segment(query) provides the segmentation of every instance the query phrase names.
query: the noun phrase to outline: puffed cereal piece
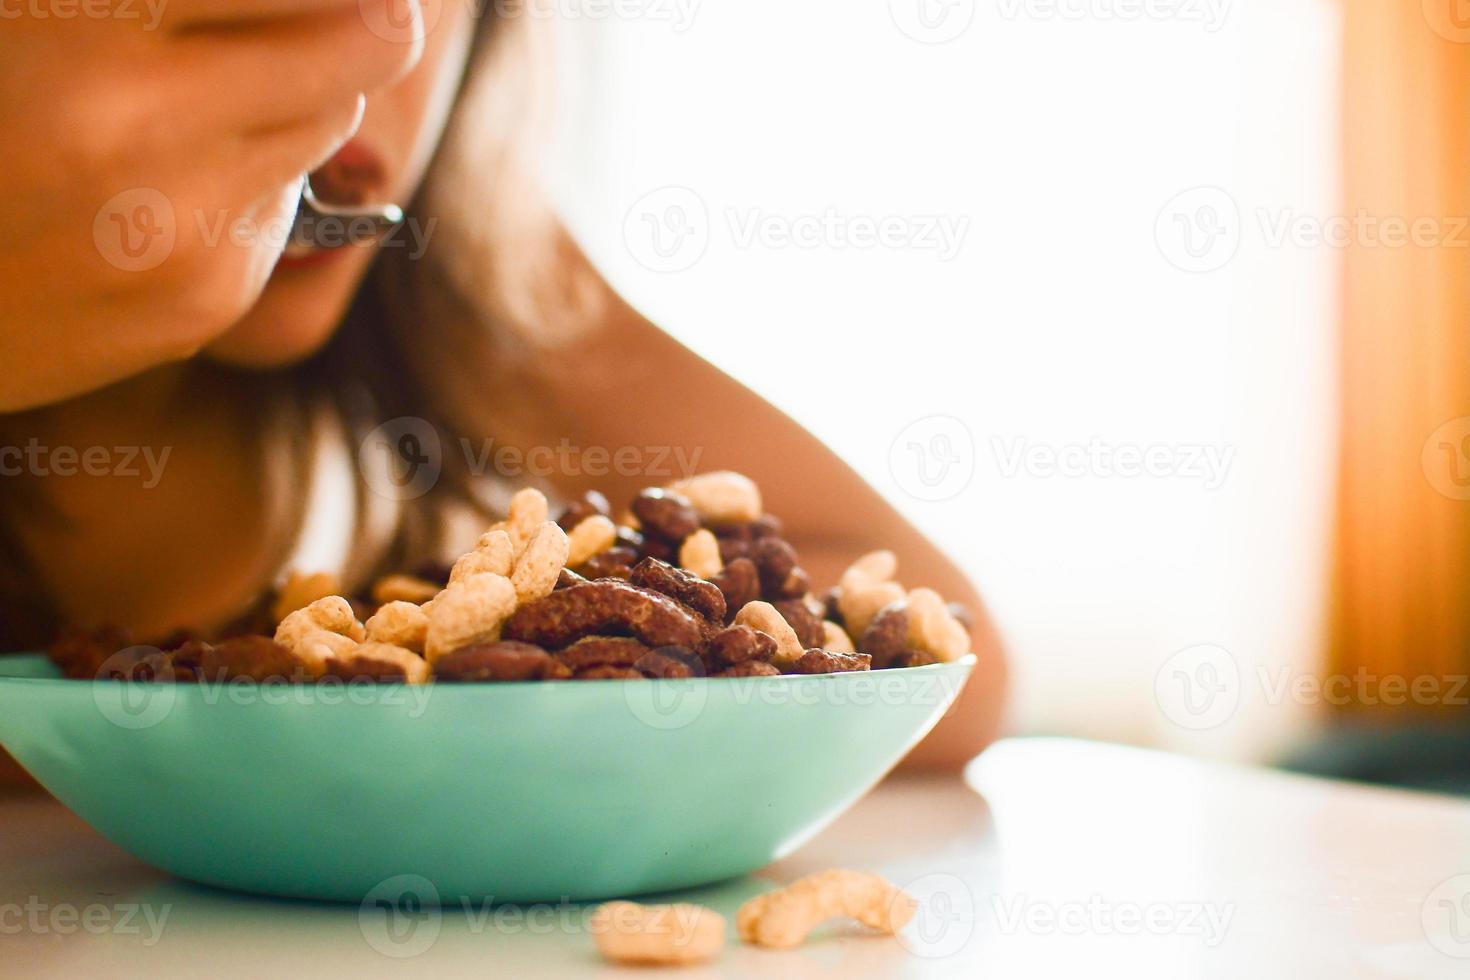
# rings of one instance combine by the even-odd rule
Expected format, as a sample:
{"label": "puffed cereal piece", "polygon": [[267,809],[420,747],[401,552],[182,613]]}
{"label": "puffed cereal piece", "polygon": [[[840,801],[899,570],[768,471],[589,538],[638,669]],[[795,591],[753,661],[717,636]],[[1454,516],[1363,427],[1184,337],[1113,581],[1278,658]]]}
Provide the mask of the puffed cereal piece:
{"label": "puffed cereal piece", "polygon": [[471,575],[478,574],[511,575],[516,549],[509,534],[504,530],[497,527],[486,532],[479,540],[476,549],[463,555],[454,563],[449,576],[449,584],[454,584]]}
{"label": "puffed cereal piece", "polygon": [[317,600],[287,615],[278,626],[274,638],[276,642],[290,650],[304,663],[307,672],[319,677],[325,669],[327,660],[333,658],[340,659],[351,652],[365,637],[364,627],[357,621],[348,600],[340,596],[329,596]]}
{"label": "puffed cereal piece", "polygon": [[554,589],[560,572],[566,567],[569,553],[569,537],[554,521],[545,521],[534,533],[525,548],[517,559],[511,579],[518,601],[523,604],[550,594]]}
{"label": "puffed cereal piece", "polygon": [[388,665],[400,669],[403,673],[404,682],[410,684],[422,684],[428,681],[431,673],[428,662],[415,651],[394,644],[369,641],[359,646],[344,658],[334,658],[350,673],[354,667],[366,667],[369,662]]}
{"label": "puffed cereal piece", "polygon": [[339,577],[331,572],[302,573],[293,570],[281,587],[272,606],[273,620],[278,624],[290,614],[309,605],[316,600],[335,595],[341,595],[343,591]]}
{"label": "puffed cereal piece", "polygon": [[411,602],[399,600],[384,604],[365,623],[366,641],[370,643],[389,644],[421,653],[424,648],[429,622],[428,614],[419,606]]}
{"label": "puffed cereal piece", "polygon": [[887,934],[894,934],[909,922],[918,907],[913,899],[878,875],[842,869],[831,869],[803,877],[785,887],[749,900],[737,912],[737,929],[742,941],[772,948],[791,948],[801,944],[816,925],[836,917],[847,917]]}
{"label": "puffed cereal piece", "polygon": [[943,662],[953,661],[965,655],[969,649],[970,641],[968,632],[952,613],[943,599],[937,592],[927,588],[916,588],[909,592],[907,598],[908,628],[908,647],[928,653]]}
{"label": "puffed cereal piece", "polygon": [[610,962],[651,965],[678,965],[698,963],[712,959],[723,949],[726,929],[724,918],[712,909],[692,904],[646,905],[624,901],[607,902],[596,909],[588,923],[602,956]]}
{"label": "puffed cereal piece", "polygon": [[440,586],[428,580],[409,575],[391,574],[378,579],[372,587],[371,596],[374,602],[381,605],[397,601],[402,601],[420,604],[431,600],[440,590]]}
{"label": "puffed cereal piece", "polygon": [[841,626],[829,620],[824,620],[822,626],[824,633],[824,640],[821,646],[828,651],[840,653],[851,653],[856,652],[854,643]]}
{"label": "puffed cereal piece", "polygon": [[772,604],[762,601],[752,601],[741,608],[734,620],[734,625],[743,625],[767,634],[776,641],[776,651],[770,662],[784,672],[789,671],[806,651],[793,628]]}
{"label": "puffed cereal piece", "polygon": [[884,607],[905,597],[905,590],[893,580],[897,570],[897,560],[892,551],[878,550],[861,557],[844,572],[839,582],[837,601],[849,636],[862,636],[873,617]]}
{"label": "puffed cereal piece", "polygon": [[484,547],[485,537],[497,530],[506,532],[513,546],[513,555],[518,558],[528,545],[539,527],[549,519],[549,504],[544,494],[538,489],[527,487],[514,494],[508,506],[506,519],[493,525],[487,535],[482,537],[480,547]]}
{"label": "puffed cereal piece", "polygon": [[724,564],[721,558],[718,539],[709,529],[700,529],[684,539],[679,550],[679,565],[706,580],[711,580],[723,571]]}
{"label": "puffed cereal piece", "polygon": [[668,489],[685,497],[706,522],[712,524],[731,524],[758,520],[763,512],[761,494],[756,484],[746,476],[732,471],[714,471],[680,480],[669,485]]}
{"label": "puffed cereal piece", "polygon": [[504,622],[516,608],[516,591],[509,578],[488,572],[469,576],[440,593],[433,602],[424,644],[424,656],[431,666],[442,657],[466,645],[497,640]]}
{"label": "puffed cereal piece", "polygon": [[617,528],[610,518],[600,514],[595,514],[584,519],[568,532],[568,554],[565,564],[572,567],[580,566],[594,556],[611,548],[616,541]]}

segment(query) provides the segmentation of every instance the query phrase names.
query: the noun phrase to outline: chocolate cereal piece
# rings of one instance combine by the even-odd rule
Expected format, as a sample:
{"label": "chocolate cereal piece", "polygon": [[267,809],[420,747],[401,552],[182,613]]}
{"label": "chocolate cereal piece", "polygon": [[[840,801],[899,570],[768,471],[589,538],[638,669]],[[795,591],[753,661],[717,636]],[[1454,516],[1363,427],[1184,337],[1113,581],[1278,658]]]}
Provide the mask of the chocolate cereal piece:
{"label": "chocolate cereal piece", "polygon": [[631,680],[644,679],[645,675],[639,671],[630,667],[620,667],[608,665],[597,665],[575,672],[572,676],[572,680]]}
{"label": "chocolate cereal piece", "polygon": [[689,607],[711,621],[723,624],[726,612],[726,602],[723,594],[717,586],[688,571],[650,557],[644,559],[633,569],[629,579],[631,584],[649,589],[669,597]]}
{"label": "chocolate cereal piece", "polygon": [[304,662],[289,649],[267,636],[246,636],[225,639],[216,644],[205,645],[198,653],[198,677],[203,681],[216,683],[228,680],[250,680],[260,683],[279,683],[306,680],[308,676]]}
{"label": "chocolate cereal piece", "polygon": [[760,583],[757,567],[749,558],[737,558],[728,562],[723,570],[712,581],[725,597],[726,611],[725,621],[729,623],[744,605],[760,598]]}
{"label": "chocolate cereal piece", "polygon": [[874,616],[868,627],[855,644],[858,650],[872,656],[875,665],[885,665],[905,650],[909,629],[906,600],[899,600],[884,607]]}
{"label": "chocolate cereal piece", "polygon": [[632,635],[651,647],[670,646],[697,647],[703,635],[702,622],[698,616],[666,596],[613,579],[605,579],[562,589],[520,607],[507,621],[503,632],[504,638],[533,643],[551,650],[558,650],[583,637],[594,635]]}
{"label": "chocolate cereal piece", "polygon": [[401,665],[360,656],[356,656],[346,662],[333,658],[328,658],[323,676],[348,681],[363,679],[378,682],[404,682],[407,678],[406,672]]}
{"label": "chocolate cereal piece", "polygon": [[567,588],[573,585],[586,583],[589,580],[569,568],[563,568],[559,574],[557,581],[554,588],[559,589]]}
{"label": "chocolate cereal piece", "polygon": [[646,536],[653,533],[665,542],[676,544],[701,527],[701,520],[688,499],[679,494],[659,488],[649,488],[640,492],[633,502],[631,509],[641,525]]}
{"label": "chocolate cereal piece", "polygon": [[630,575],[632,566],[639,560],[639,554],[632,549],[619,545],[608,549],[596,555],[578,567],[574,571],[586,579],[593,580],[608,578],[627,579]]}
{"label": "chocolate cereal piece", "polygon": [[796,633],[804,648],[813,648],[822,646],[826,636],[822,618],[808,607],[804,599],[783,599],[772,604]]}
{"label": "chocolate cereal piece", "polygon": [[604,494],[591,489],[569,504],[558,518],[557,523],[565,531],[569,532],[587,518],[596,515],[609,516],[611,512],[610,504]]}
{"label": "chocolate cereal piece", "polygon": [[779,538],[764,538],[758,540],[752,545],[749,556],[756,565],[759,573],[763,595],[770,596],[778,594],[798,566],[799,559],[795,550],[790,544]]}
{"label": "chocolate cereal piece", "polygon": [[475,683],[562,679],[570,675],[569,669],[557,661],[544,650],[534,645],[511,641],[498,641],[467,646],[445,655],[434,666],[434,675],[437,681],[455,683]]}
{"label": "chocolate cereal piece", "polygon": [[687,649],[676,647],[665,647],[649,652],[633,666],[645,676],[652,678],[686,678],[705,675],[703,665],[699,658]]}
{"label": "chocolate cereal piece", "polygon": [[907,649],[881,663],[875,659],[874,664],[874,669],[900,669],[910,667],[928,666],[940,662],[934,655],[925,651]]}
{"label": "chocolate cereal piece", "polygon": [[796,662],[792,669],[796,674],[822,674],[859,671],[867,671],[871,669],[871,657],[865,654],[849,654],[833,652],[820,649],[809,649]]}
{"label": "chocolate cereal piece", "polygon": [[736,625],[723,630],[711,638],[704,648],[706,659],[713,669],[721,669],[743,663],[755,661],[768,661],[776,654],[776,640],[767,634],[744,625]]}
{"label": "chocolate cereal piece", "polygon": [[65,676],[72,679],[94,679],[106,660],[114,654],[129,647],[130,639],[122,630],[114,628],[105,628],[97,630],[85,630],[75,629],[64,632],[49,646],[48,653],[50,658],[62,671]]}
{"label": "chocolate cereal piece", "polygon": [[780,676],[780,671],[772,664],[760,661],[747,661],[728,668],[711,676],[720,677],[753,677]]}
{"label": "chocolate cereal piece", "polygon": [[581,639],[555,654],[556,659],[574,671],[600,665],[607,666],[632,667],[652,652],[652,648],[633,638],[625,637],[589,636]]}

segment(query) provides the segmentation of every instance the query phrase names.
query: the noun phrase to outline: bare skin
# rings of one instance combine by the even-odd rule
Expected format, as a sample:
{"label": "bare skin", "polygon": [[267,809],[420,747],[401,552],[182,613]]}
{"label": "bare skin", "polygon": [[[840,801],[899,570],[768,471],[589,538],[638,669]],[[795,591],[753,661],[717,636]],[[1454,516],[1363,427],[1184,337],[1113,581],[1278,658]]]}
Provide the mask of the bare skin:
{"label": "bare skin", "polygon": [[[10,193],[0,218],[38,231],[0,244],[0,362],[7,365],[0,406],[0,445],[169,447],[170,458],[154,480],[103,475],[20,477],[65,519],[16,528],[49,594],[77,623],[121,622],[143,634],[227,620],[270,584],[278,563],[283,511],[262,482],[266,466],[248,435],[256,429],[248,379],[200,390],[206,363],[267,369],[306,358],[330,337],[373,255],[369,245],[319,267],[278,266],[279,246],[266,241],[208,248],[182,220],[174,254],[157,271],[120,275],[92,241],[92,214],[120,186],[166,187],[177,211],[222,209],[264,215],[294,206],[298,175],[326,161],[353,134],[381,157],[375,198],[409,200],[442,130],[473,30],[465,4],[443,4],[423,45],[389,44],[362,24],[358,0],[174,0],[159,36],[142,39],[105,33],[116,25],[89,26],[93,73],[67,73],[60,57],[0,66],[0,109],[27,103],[37,74],[55,73],[72,106],[101,95],[73,76],[90,74],[122,87],[126,72],[104,70],[146,50],[161,74],[147,92],[108,93],[108,104],[143,105],[167,92],[169,119],[195,120],[180,130],[189,147],[234,147],[215,158],[165,141],[142,159],[133,140],[97,136],[75,152],[78,164],[63,187],[44,167],[45,141],[75,142],[69,131],[36,119],[38,156],[0,161]],[[851,558],[875,546],[897,551],[905,582],[932,586],[976,612],[975,648],[981,662],[958,705],[911,758],[925,765],[957,765],[994,738],[1004,697],[1005,669],[998,639],[973,588],[960,571],[837,458],[795,423],[654,327],[604,286],[596,318],[546,369],[484,364],[485,392],[511,392],[535,413],[506,407],[513,424],[496,439],[505,444],[672,445],[700,447],[700,468],[737,468],[760,482],[771,510],[784,518],[815,582],[832,582]],[[346,44],[357,60],[305,88],[277,56],[286,37],[295,56],[339,64]],[[34,53],[66,41],[53,22],[24,22]],[[589,481],[616,499],[631,496],[643,480],[599,477]],[[219,51],[240,55],[234,75],[209,74]],[[421,16],[416,0],[380,0],[390,14]],[[580,252],[564,249],[568,269],[586,267]],[[631,367],[615,378],[604,369],[613,361]],[[255,137],[270,132],[270,154]]]}

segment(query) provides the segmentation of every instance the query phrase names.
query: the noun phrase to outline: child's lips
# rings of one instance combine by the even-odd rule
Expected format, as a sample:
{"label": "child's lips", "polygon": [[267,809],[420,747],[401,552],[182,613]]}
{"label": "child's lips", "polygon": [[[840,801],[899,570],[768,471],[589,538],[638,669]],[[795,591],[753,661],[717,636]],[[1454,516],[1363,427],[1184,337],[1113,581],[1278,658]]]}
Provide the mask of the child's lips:
{"label": "child's lips", "polygon": [[[326,204],[348,207],[361,206],[382,199],[386,182],[386,169],[379,155],[361,141],[354,139],[343,145],[329,160],[310,174],[311,186],[317,198]],[[312,267],[324,264],[334,256],[350,250],[345,248],[322,248],[294,242],[287,246],[277,268],[294,269]]]}
{"label": "child's lips", "polygon": [[345,144],[325,163],[311,174],[312,187],[319,198],[326,203],[347,206],[355,206],[381,199],[386,181],[386,171],[381,158],[361,141],[354,139]]}

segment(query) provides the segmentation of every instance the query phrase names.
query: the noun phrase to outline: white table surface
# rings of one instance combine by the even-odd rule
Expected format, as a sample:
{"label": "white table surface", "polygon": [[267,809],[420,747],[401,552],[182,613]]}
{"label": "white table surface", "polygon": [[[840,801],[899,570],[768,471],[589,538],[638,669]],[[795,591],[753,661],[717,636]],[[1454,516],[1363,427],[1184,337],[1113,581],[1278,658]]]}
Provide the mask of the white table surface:
{"label": "white table surface", "polygon": [[775,882],[833,866],[873,870],[909,887],[922,904],[918,918],[900,941],[830,927],[797,951],[776,952],[729,944],[721,958],[705,967],[650,972],[603,965],[583,927],[586,909],[545,907],[537,911],[448,908],[408,921],[394,942],[364,923],[356,908],[253,898],[185,884],[142,865],[103,840],[54,802],[32,798],[0,799],[0,973],[8,977],[237,976],[718,977],[841,977],[1412,978],[1470,978],[1470,802],[1351,786],[1260,771],[1221,767],[1156,753],[1061,740],[1012,740],[993,747],[960,777],[899,777],[886,782],[813,842],[756,876],[679,895],[681,900],[708,904],[731,916],[741,900]]}

